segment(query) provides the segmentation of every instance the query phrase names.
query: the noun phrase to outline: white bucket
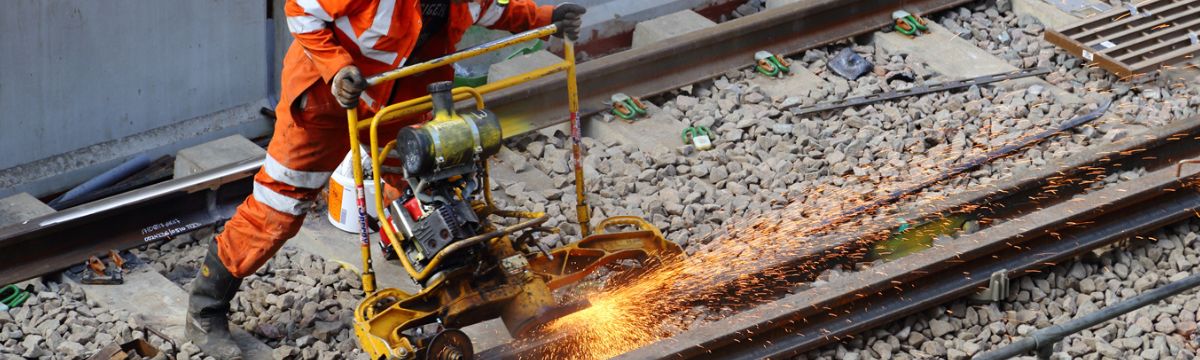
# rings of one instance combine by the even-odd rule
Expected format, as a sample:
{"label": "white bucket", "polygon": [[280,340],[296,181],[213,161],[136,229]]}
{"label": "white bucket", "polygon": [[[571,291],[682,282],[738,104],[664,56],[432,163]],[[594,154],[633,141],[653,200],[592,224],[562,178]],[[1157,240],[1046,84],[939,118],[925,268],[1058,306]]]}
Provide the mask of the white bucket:
{"label": "white bucket", "polygon": [[[343,231],[354,233],[359,233],[359,217],[350,152],[330,176],[327,216],[332,225]],[[367,213],[372,217],[378,218],[375,205],[375,195],[376,189],[373,181],[369,179],[364,179],[364,188],[366,199]],[[370,178],[370,157],[362,151],[364,173],[365,177]],[[368,232],[373,232],[368,228]]]}

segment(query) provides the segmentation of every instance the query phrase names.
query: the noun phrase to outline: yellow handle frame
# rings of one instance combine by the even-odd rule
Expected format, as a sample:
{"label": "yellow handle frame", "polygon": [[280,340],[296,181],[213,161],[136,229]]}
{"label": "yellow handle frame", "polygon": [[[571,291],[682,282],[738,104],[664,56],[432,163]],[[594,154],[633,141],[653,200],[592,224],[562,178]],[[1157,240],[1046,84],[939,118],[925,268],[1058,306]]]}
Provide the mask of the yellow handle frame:
{"label": "yellow handle frame", "polygon": [[[370,145],[374,186],[377,190],[374,195],[376,209],[381,218],[384,213],[381,180],[381,166],[386,155],[395,145],[395,141],[389,142],[381,151],[378,138],[378,126],[432,110],[431,95],[427,95],[384,107],[370,119],[359,121],[357,108],[347,109],[347,117],[355,185],[361,221],[365,225],[366,212],[363,188],[363,173],[358,134],[362,129],[369,129]],[[484,109],[483,95],[561,72],[566,72],[573,138],[575,142],[573,152],[576,168],[576,191],[580,225],[585,236],[590,233],[588,210],[585,199],[581,157],[582,150],[579,142],[578,99],[573,41],[567,40],[564,47],[565,61],[505,79],[477,87],[461,87],[451,90],[455,102],[473,98],[478,109]],[[368,78],[368,85],[372,86],[420,73],[465,59],[491,52],[525,41],[549,36],[557,32],[556,25],[550,25],[484,44],[436,59],[385,72]],[[423,281],[429,277],[443,258],[437,255],[419,272],[411,263],[400,245],[400,239],[386,221],[380,221],[382,230],[389,236],[405,270],[414,280]],[[366,235],[366,226],[361,226],[360,233],[364,271],[363,276],[364,292],[369,294],[376,291],[369,242]],[[486,184],[484,190],[491,191]]]}

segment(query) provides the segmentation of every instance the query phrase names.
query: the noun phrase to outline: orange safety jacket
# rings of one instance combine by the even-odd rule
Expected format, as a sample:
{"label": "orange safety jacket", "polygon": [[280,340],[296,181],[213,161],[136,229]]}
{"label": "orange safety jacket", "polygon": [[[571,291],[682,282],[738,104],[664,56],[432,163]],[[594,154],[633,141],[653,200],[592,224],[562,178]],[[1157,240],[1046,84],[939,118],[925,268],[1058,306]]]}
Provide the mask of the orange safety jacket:
{"label": "orange safety jacket", "polygon": [[[549,24],[554,6],[537,6],[530,0],[510,0],[506,7],[486,0],[464,3],[451,3],[444,32],[432,33],[414,54],[414,46],[422,26],[419,0],[288,0],[285,9],[289,29],[296,38],[284,60],[281,95],[274,136],[268,146],[263,168],[256,174],[253,193],[239,208],[216,239],[222,264],[239,278],[252,274],[274,255],[283,244],[299,231],[307,210],[349,149],[345,112],[331,95],[329,83],[340,68],[354,64],[367,76],[403,66],[410,59],[429,59],[451,53],[469,26],[474,24],[510,31],[523,31]],[[360,115],[367,118],[391,101],[401,101],[425,95],[428,82],[452,80],[453,68],[444,66],[426,73],[372,87],[363,93],[359,106]],[[311,91],[302,101],[297,101],[306,91]],[[403,121],[389,125],[404,126]]]}
{"label": "orange safety jacket", "polygon": [[[420,0],[386,0],[364,1],[342,0],[288,0],[285,6],[288,27],[295,39],[285,58],[282,76],[281,104],[292,104],[303,92],[321,78],[328,84],[341,68],[352,64],[357,66],[365,77],[404,66],[410,57],[422,26]],[[455,46],[472,24],[494,29],[518,32],[550,24],[554,5],[539,6],[531,0],[510,0],[506,6],[490,0],[470,0],[464,3],[452,1],[445,36],[433,36],[422,45],[421,53],[442,55],[454,52]],[[365,118],[386,105],[390,98],[401,99],[413,98],[425,94],[425,89],[397,89],[398,93],[393,95],[394,81],[370,87],[362,94],[359,109]],[[279,106],[280,116],[294,119],[291,106]],[[445,67],[437,70],[444,76],[453,72],[451,68]]]}

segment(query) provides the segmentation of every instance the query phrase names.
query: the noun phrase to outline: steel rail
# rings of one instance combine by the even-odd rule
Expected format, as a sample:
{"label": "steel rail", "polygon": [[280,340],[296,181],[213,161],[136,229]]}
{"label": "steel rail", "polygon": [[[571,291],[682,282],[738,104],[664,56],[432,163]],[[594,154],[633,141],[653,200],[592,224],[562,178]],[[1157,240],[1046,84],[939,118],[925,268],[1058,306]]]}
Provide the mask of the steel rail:
{"label": "steel rail", "polygon": [[912,287],[899,291],[892,289],[881,291],[871,296],[874,301],[855,302],[841,307],[825,309],[845,316],[834,317],[824,313],[804,318],[803,329],[821,329],[817,332],[800,330],[794,323],[767,333],[756,334],[728,353],[713,352],[713,358],[747,359],[776,358],[802,353],[876,327],[884,325],[903,317],[973,293],[987,286],[990,274],[1005,271],[1010,274],[1024,275],[1069,259],[1079,254],[1134,235],[1151,231],[1192,216],[1200,207],[1200,194],[1190,191],[1178,197],[1165,196],[1142,207],[1137,207],[1113,219],[1095,223],[1077,232],[1068,233],[1060,239],[1046,235],[1033,242],[1024,243],[1021,250],[1006,249],[989,261],[973,262],[941,271],[936,279],[911,282]]}
{"label": "steel rail", "polygon": [[13,283],[66,268],[82,262],[90,256],[105,256],[110,249],[123,250],[166,239],[216,224],[231,217],[235,209],[251,191],[251,178],[261,165],[261,158],[232,164],[180,179],[160,183],[75,207],[0,229],[0,284]]}
{"label": "steel rail", "polygon": [[649,345],[619,357],[623,359],[661,358],[718,358],[749,359],[787,357],[835,341],[840,337],[875,327],[916,311],[960,297],[987,283],[990,274],[1005,269],[1014,276],[1047,266],[1085,251],[1193,216],[1200,207],[1200,193],[1182,186],[1200,178],[1200,169],[1184,167],[1184,176],[1176,177],[1176,167],[1167,166],[1141,178],[1102,189],[1028,214],[892,262],[839,278],[825,286],[804,290],[713,323],[692,329],[668,340]]}
{"label": "steel rail", "polygon": [[[1063,159],[1052,161],[1021,176],[999,182],[993,187],[961,193],[897,215],[916,223],[957,214],[986,215],[993,218],[1012,218],[1044,207],[1054,199],[1037,200],[1045,187],[1054,186],[1052,193],[1063,199],[1081,191],[1086,184],[1064,186],[1051,184],[1057,179],[1103,171],[1126,170],[1141,166],[1148,169],[1165,167],[1200,154],[1200,117],[1193,117],[1152,129],[1147,133],[1100,145],[1091,150]],[[764,264],[757,273],[790,274],[786,269],[807,268],[823,269],[812,265],[817,262],[827,261],[829,254],[847,253],[846,245],[873,233],[861,232],[822,237],[811,242],[819,244],[801,254],[777,264]],[[733,327],[724,327],[716,331],[677,337],[645,346],[655,350],[639,350],[634,353],[647,351],[651,354],[687,354],[680,349],[714,345],[705,342],[735,331]],[[514,358],[524,354],[538,351],[542,342],[522,342],[486,350],[480,354],[482,358],[491,359]],[[774,305],[768,303],[747,311],[758,311],[750,319],[763,319],[769,315],[794,311],[798,305]],[[792,276],[783,280],[767,277],[759,280],[778,283],[782,286],[799,281],[800,276]],[[569,335],[549,337],[545,342],[565,340]]]}
{"label": "steel rail", "polygon": [[[1063,184],[1061,179],[1102,171],[1127,170],[1139,165],[1151,168],[1186,159],[1200,151],[1200,141],[1193,137],[1200,135],[1200,117],[1192,117],[1126,140],[1105,144],[1090,151],[1057,161],[989,187],[963,193],[926,205],[912,208],[892,217],[906,219],[911,223],[920,223],[958,215],[995,219],[1010,217],[1041,208],[1053,201],[1083,191],[1086,184]],[[790,274],[787,278],[764,276],[757,280],[764,282],[774,282],[781,286],[799,281],[837,263],[826,260],[854,256],[868,246],[859,240],[879,236],[880,228],[865,226],[847,233],[828,234],[810,239],[804,252],[775,264],[754,264],[760,268],[747,273],[762,274]],[[1047,188],[1051,189],[1051,197],[1045,195]],[[810,270],[801,272],[795,269]],[[736,282],[729,285],[736,287]]]}

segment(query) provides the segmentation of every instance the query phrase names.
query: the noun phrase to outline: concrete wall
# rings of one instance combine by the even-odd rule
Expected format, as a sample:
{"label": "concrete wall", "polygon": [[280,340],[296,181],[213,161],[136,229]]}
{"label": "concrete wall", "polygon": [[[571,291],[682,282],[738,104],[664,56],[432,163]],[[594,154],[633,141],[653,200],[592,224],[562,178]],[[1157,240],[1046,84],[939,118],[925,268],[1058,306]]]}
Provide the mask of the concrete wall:
{"label": "concrete wall", "polygon": [[0,13],[0,155],[0,170],[132,135],[260,100],[266,96],[266,4],[260,1],[216,0],[201,1],[65,0],[9,0]]}

